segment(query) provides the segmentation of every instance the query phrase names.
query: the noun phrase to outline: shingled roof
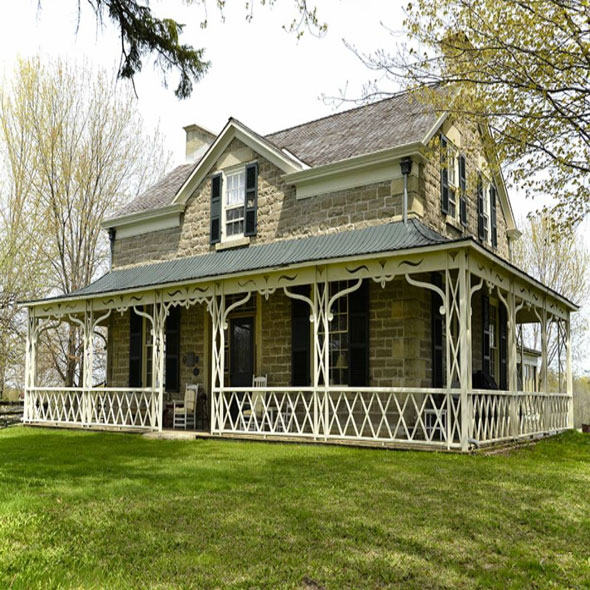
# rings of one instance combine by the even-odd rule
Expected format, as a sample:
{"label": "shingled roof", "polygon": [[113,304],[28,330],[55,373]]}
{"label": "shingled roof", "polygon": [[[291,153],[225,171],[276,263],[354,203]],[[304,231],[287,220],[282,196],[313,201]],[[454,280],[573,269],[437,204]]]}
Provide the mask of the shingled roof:
{"label": "shingled roof", "polygon": [[400,93],[390,98],[322,118],[311,122],[270,134],[266,138],[282,149],[287,149],[301,160],[311,166],[320,166],[357,156],[420,141],[424,138],[436,122],[439,116],[430,108],[412,98],[408,93]]}
{"label": "shingled roof", "polygon": [[[353,157],[421,141],[433,127],[439,116],[430,108],[414,99],[407,93],[401,93],[384,100],[358,107],[267,135],[263,139],[280,149],[286,149],[298,159],[312,167],[325,165]],[[197,165],[199,161],[179,166],[142,194],[118,211],[112,218],[120,217],[169,205]]]}
{"label": "shingled roof", "polygon": [[160,208],[170,204],[179,190],[196,166],[198,162],[193,162],[178,166],[143,193],[126,205],[117,211],[113,217],[120,217],[147,210]]}

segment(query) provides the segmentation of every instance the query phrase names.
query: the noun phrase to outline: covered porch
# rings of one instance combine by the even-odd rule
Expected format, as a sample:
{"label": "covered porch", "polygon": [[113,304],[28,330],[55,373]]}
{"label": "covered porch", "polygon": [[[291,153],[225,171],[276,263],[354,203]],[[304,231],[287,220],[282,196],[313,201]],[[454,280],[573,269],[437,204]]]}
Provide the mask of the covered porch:
{"label": "covered porch", "polygon": [[[559,432],[573,426],[571,356],[569,317],[575,306],[470,240],[280,265],[229,273],[175,280],[174,262],[151,265],[142,279],[142,267],[112,272],[109,282],[71,297],[29,303],[24,423],[162,432],[173,396],[166,393],[166,382],[172,379],[170,352],[186,361],[186,355],[200,356],[189,346],[173,345],[165,324],[177,309],[195,312],[203,320],[192,327],[202,343],[198,385],[206,400],[206,421],[201,412],[195,425],[211,435],[287,439],[456,450]],[[37,336],[47,323],[56,319],[79,324],[84,336],[83,386],[78,388],[43,387],[36,384]],[[109,328],[110,381],[96,387],[92,376],[95,329],[125,315],[141,319],[145,336],[143,380],[131,380],[134,358],[117,352],[117,342]],[[525,392],[522,327],[532,322],[540,326],[542,346],[538,385]],[[556,329],[558,340],[558,391],[548,391],[548,333]],[[272,371],[270,356],[261,356],[260,349],[273,345],[291,359],[290,372]],[[118,355],[121,372],[128,366],[129,386],[114,386],[113,365]],[[256,312],[273,302],[284,311],[282,316]],[[252,386],[252,376],[268,376],[267,386]],[[365,299],[372,301],[363,315],[356,306]],[[186,385],[180,378],[177,399],[181,399]],[[161,281],[147,286],[154,271]]]}

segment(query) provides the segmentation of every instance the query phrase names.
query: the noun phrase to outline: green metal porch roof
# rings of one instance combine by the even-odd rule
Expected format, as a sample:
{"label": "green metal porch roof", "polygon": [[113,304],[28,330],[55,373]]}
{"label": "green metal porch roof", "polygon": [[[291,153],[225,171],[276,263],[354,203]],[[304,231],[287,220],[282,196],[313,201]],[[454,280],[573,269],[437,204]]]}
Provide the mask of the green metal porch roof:
{"label": "green metal porch roof", "polygon": [[143,265],[111,271],[84,288],[54,299],[90,296],[100,294],[196,280],[303,263],[435,245],[453,241],[442,236],[415,219],[410,219],[406,226],[401,222],[388,223],[357,230],[353,230],[330,234],[285,240],[267,244],[217,251],[197,256]]}

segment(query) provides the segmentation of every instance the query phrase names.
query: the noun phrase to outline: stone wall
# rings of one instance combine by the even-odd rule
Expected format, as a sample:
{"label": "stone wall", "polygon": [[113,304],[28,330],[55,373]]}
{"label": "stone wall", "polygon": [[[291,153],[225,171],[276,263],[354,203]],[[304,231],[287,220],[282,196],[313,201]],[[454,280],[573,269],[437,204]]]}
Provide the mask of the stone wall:
{"label": "stone wall", "polygon": [[[205,313],[208,314],[204,305],[197,305],[187,308],[180,308],[180,385],[179,392],[181,397],[183,396],[186,384],[199,384],[200,387],[207,391],[209,390],[209,384],[207,383],[209,372],[208,368],[209,356],[208,352],[205,323],[206,319]],[[196,365],[199,370],[199,376],[194,376],[193,372],[194,366],[188,366],[182,359],[186,354],[191,352],[196,354],[200,359]]]}
{"label": "stone wall", "polygon": [[129,322],[130,312],[129,310],[122,314],[113,311],[109,319],[108,326],[107,361],[107,385],[113,387],[129,387],[129,355],[130,329]]}
{"label": "stone wall", "polygon": [[[442,235],[451,238],[456,239],[466,235],[471,235],[477,238],[478,232],[477,199],[477,179],[480,161],[478,153],[482,148],[477,131],[467,126],[460,126],[460,136],[461,144],[457,147],[470,146],[466,154],[467,200],[467,228],[465,232],[459,224],[448,223],[441,210],[440,165],[440,152],[437,145],[438,139],[434,138],[430,145],[431,155],[427,162],[420,165],[420,187],[417,192],[423,200],[423,222]],[[497,229],[498,243],[495,253],[507,260],[509,256],[508,243],[506,234],[507,224],[506,217],[498,197],[497,202]],[[492,249],[490,245],[485,247]],[[457,197],[457,207],[459,202]]]}
{"label": "stone wall", "polygon": [[291,386],[291,301],[283,292],[278,292],[266,299],[259,298],[261,321],[257,327],[262,329],[261,334],[256,337],[261,349],[260,364],[257,368],[258,374],[267,375],[268,386]]}
{"label": "stone wall", "polygon": [[370,356],[369,363],[370,385],[381,387],[432,387],[431,309],[431,298],[430,291],[409,285],[404,279],[398,279],[386,284],[385,289],[371,280],[370,287]]}
{"label": "stone wall", "polygon": [[[403,183],[401,179],[335,192],[306,199],[296,199],[294,187],[288,186],[282,180],[283,172],[268,161],[250,151],[238,140],[234,140],[220,158],[219,163],[237,151],[245,161],[257,158],[259,165],[258,190],[258,220],[257,235],[250,238],[250,244],[262,244],[284,239],[330,233],[388,222],[401,214]],[[115,240],[113,256],[113,269],[128,266],[203,254],[214,250],[209,241],[210,175],[196,190],[189,199],[179,228],[168,229],[137,236]],[[410,202],[417,197],[418,179],[412,176],[409,187]]]}

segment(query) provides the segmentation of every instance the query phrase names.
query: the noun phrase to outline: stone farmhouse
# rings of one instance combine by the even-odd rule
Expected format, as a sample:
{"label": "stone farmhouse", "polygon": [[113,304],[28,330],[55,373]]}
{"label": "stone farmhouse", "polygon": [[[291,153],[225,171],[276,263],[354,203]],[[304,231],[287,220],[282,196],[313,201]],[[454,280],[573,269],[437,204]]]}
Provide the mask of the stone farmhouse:
{"label": "stone farmhouse", "polygon": [[[111,271],[78,292],[29,303],[25,423],[161,431],[177,426],[203,436],[281,439],[456,450],[553,433],[572,427],[570,316],[578,307],[514,266],[510,250],[520,236],[500,169],[483,145],[484,128],[434,112],[405,93],[264,136],[231,118],[218,135],[196,124],[186,127],[186,162],[102,224],[111,240]],[[36,384],[36,340],[45,323],[57,319],[79,324],[84,333],[83,384],[79,388],[46,387]],[[551,327],[559,336],[559,391],[547,392],[547,333]],[[106,383],[92,374],[96,328],[108,328]],[[541,327],[543,346],[539,353],[523,348],[522,327],[533,322]]]}

